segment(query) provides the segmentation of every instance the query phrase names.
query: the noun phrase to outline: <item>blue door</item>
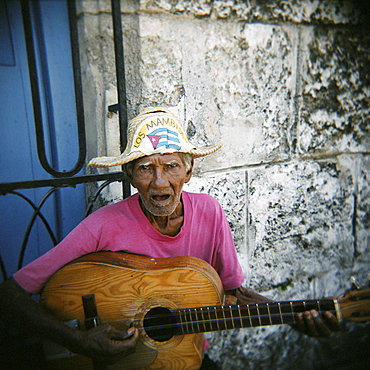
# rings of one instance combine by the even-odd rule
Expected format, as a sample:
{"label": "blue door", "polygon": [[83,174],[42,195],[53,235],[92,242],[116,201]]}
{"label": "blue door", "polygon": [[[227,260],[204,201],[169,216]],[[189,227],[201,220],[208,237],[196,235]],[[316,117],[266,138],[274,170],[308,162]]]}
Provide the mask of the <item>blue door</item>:
{"label": "blue door", "polygon": [[[79,155],[72,61],[67,4],[67,0],[29,1],[31,26],[24,30],[21,2],[14,0],[0,0],[0,183],[37,180],[53,177],[40,164],[36,137],[35,122],[25,39],[25,32],[33,35],[38,84],[41,100],[42,126],[45,148],[45,155],[50,167],[60,172],[69,171],[74,167]],[[48,197],[48,191],[52,188],[37,188],[17,191],[17,194],[0,195],[0,254],[7,278],[18,269],[18,258],[24,246],[24,257],[20,264],[25,265],[51,248],[82,220],[86,206],[83,185],[79,185],[75,188],[62,188]],[[36,214],[34,208],[42,204],[41,211],[43,218]],[[51,237],[50,230],[55,237]]]}

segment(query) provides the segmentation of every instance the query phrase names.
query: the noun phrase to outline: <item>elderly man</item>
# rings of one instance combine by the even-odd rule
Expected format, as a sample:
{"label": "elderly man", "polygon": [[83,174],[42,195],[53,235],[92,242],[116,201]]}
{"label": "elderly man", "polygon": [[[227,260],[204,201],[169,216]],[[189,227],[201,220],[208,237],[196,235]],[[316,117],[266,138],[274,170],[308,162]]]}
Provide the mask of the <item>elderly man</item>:
{"label": "elderly man", "polygon": [[[102,167],[125,165],[125,170],[132,185],[138,192],[125,200],[99,209],[83,221],[59,244],[43,256],[23,268],[0,286],[2,316],[41,337],[58,343],[77,353],[100,360],[112,362],[134,351],[138,340],[138,330],[134,327],[121,331],[107,324],[87,331],[72,329],[57,320],[40,305],[31,299],[30,294],[38,294],[51,276],[68,262],[88,253],[102,251],[123,251],[157,258],[181,256],[197,257],[209,263],[219,275],[226,293],[236,296],[239,303],[259,303],[268,299],[241,286],[244,278],[237,256],[228,222],[218,202],[208,195],[189,193],[182,190],[183,186],[192,176],[194,158],[202,157],[220,149],[221,145],[197,149],[189,143],[177,117],[165,108],[145,110],[129,123],[127,149],[118,157],[103,157],[94,159],[88,164],[93,167]],[[330,335],[330,330],[338,326],[333,314],[326,313],[326,326],[316,312],[312,311],[298,317],[300,329],[308,335],[317,336]]]}

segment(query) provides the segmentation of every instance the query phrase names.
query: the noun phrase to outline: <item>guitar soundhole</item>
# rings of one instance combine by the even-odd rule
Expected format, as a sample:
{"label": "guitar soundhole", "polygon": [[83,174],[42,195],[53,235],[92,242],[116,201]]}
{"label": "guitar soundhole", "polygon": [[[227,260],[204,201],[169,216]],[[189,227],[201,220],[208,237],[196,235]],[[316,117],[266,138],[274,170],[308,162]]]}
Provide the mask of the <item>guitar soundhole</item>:
{"label": "guitar soundhole", "polygon": [[162,307],[155,307],[147,312],[144,318],[143,324],[146,332],[148,336],[154,340],[161,342],[166,341],[170,339],[176,334],[177,324],[176,320],[174,316],[169,309]]}

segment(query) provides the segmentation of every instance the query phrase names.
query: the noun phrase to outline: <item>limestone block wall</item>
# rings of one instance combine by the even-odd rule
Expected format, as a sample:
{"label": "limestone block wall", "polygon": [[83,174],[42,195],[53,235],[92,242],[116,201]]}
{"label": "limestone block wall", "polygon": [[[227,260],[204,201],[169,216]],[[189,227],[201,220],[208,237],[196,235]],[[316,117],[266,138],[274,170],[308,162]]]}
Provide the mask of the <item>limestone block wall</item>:
{"label": "limestone block wall", "polygon": [[[349,288],[351,276],[355,276],[359,285],[367,285],[370,263],[370,159],[369,115],[370,101],[370,42],[366,2],[338,0],[249,1],[229,0],[147,0],[137,1],[121,0],[129,118],[151,105],[166,105],[183,118],[185,127],[192,142],[198,146],[223,142],[223,150],[197,161],[194,177],[185,190],[210,193],[220,201],[228,218],[245,275],[245,284],[275,300],[309,299],[337,295]],[[297,369],[366,368],[370,349],[369,325],[343,323],[342,331],[326,339],[308,338],[285,326],[259,328],[208,334],[211,345],[209,354],[224,369]],[[89,157],[119,154],[118,116],[108,112],[108,106],[117,100],[110,0],[84,0],[79,3],[81,46],[89,140]],[[116,201],[121,197],[118,186],[109,188],[103,195],[105,201]]]}

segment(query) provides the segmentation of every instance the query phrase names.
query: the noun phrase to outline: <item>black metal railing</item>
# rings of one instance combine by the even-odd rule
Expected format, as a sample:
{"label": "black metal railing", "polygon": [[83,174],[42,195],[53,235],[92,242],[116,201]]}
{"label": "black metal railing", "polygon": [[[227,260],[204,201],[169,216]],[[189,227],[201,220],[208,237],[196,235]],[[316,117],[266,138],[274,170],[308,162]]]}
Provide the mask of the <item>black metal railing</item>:
{"label": "black metal railing", "polygon": [[[57,239],[42,211],[42,207],[47,199],[59,189],[74,187],[79,184],[95,183],[103,180],[103,184],[99,186],[87,205],[85,217],[91,212],[102,190],[110,184],[117,181],[122,182],[122,190],[124,198],[130,195],[130,186],[122,171],[101,174],[81,175],[75,176],[83,169],[86,159],[86,141],[81,72],[79,54],[79,48],[76,7],[75,1],[67,0],[72,58],[77,124],[79,155],[74,167],[67,171],[60,171],[50,164],[46,155],[42,117],[38,76],[33,37],[31,32],[25,32],[26,49],[30,74],[30,79],[35,126],[38,158],[42,166],[53,178],[15,182],[0,183],[0,196],[9,195],[20,197],[34,210],[25,231],[18,259],[18,268],[22,267],[29,236],[36,219],[40,219],[44,225],[54,245],[57,243]],[[122,30],[120,0],[111,0],[112,12],[116,66],[116,73],[118,93],[118,104],[121,144],[121,149],[125,148],[126,144],[127,118],[127,104],[125,82],[125,71]],[[36,204],[30,199],[18,190],[45,187],[49,188],[39,203]],[[30,1],[21,1],[24,30],[31,29]],[[0,269],[3,279],[7,278],[4,264],[0,255]]]}
{"label": "black metal railing", "polygon": [[[77,26],[76,10],[74,1],[67,1],[68,9],[73,71],[74,86],[77,122],[79,153],[78,159],[74,167],[68,171],[60,171],[54,168],[49,162],[46,155],[45,144],[45,138],[43,126],[43,120],[39,87],[39,76],[36,62],[35,43],[33,33],[28,30],[32,30],[30,3],[29,1],[22,1],[21,5],[25,39],[29,71],[34,117],[38,158],[45,171],[55,177],[61,177],[72,176],[78,173],[84,166],[86,155],[86,140],[83,102],[82,93],[81,72],[79,58],[79,48]],[[34,6],[37,7],[38,2],[33,2]]]}

